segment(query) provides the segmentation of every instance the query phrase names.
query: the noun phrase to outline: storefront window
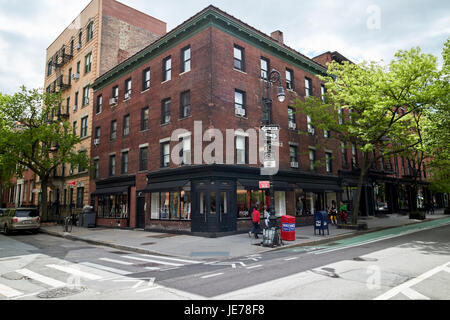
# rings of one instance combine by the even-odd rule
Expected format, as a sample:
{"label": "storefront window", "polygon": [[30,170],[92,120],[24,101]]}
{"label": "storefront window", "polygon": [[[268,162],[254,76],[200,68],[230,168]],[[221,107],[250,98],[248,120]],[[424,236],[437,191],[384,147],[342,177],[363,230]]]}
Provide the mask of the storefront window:
{"label": "storefront window", "polygon": [[387,211],[388,209],[388,205],[386,199],[386,191],[385,184],[376,184],[374,187],[374,194],[376,201],[376,210],[381,211]]}
{"label": "storefront window", "polygon": [[326,193],[326,208],[328,212],[333,206],[334,204],[334,208],[338,208],[337,198],[337,194],[335,193]]}
{"label": "storefront window", "polygon": [[156,220],[191,220],[191,192],[185,189],[178,192],[172,192],[152,193],[151,198],[151,219]]}
{"label": "storefront window", "polygon": [[206,214],[207,210],[206,206],[207,202],[206,193],[202,192],[200,194],[200,214]]}
{"label": "storefront window", "polygon": [[216,192],[211,192],[210,195],[210,214],[214,214],[213,215],[217,213],[216,210]]}
{"label": "storefront window", "polygon": [[247,202],[249,198],[248,199],[248,194],[247,190],[237,190],[237,202],[238,218],[248,218],[249,216],[249,211],[248,202]]}
{"label": "storefront window", "polygon": [[128,194],[120,194],[118,195],[99,196],[98,201],[98,218],[124,219],[129,219],[129,211]]}
{"label": "storefront window", "polygon": [[191,218],[191,193],[183,190],[181,193],[180,201],[181,215],[181,219],[184,220],[190,220]]}
{"label": "storefront window", "polygon": [[226,214],[228,213],[227,204],[227,193],[225,192],[221,192],[220,207],[220,213],[222,214]]}

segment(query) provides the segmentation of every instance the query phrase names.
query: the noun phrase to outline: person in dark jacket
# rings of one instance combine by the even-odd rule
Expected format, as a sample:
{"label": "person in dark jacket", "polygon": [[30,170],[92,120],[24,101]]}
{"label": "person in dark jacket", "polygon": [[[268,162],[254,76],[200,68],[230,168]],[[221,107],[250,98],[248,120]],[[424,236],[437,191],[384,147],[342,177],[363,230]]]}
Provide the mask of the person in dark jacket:
{"label": "person in dark jacket", "polygon": [[249,231],[249,237],[251,237],[253,233],[255,237],[255,239],[259,239],[258,235],[260,227],[260,223],[261,217],[260,213],[257,209],[256,207],[253,208],[252,217],[253,228]]}

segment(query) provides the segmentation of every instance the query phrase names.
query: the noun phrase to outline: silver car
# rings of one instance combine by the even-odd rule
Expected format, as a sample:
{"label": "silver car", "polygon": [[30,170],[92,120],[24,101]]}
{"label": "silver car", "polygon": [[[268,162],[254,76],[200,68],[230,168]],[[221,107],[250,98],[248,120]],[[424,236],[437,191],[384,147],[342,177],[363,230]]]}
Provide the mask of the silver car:
{"label": "silver car", "polygon": [[38,210],[34,208],[16,208],[12,209],[0,209],[0,229],[7,235],[14,231],[30,230],[35,233],[39,232],[40,226],[40,219]]}

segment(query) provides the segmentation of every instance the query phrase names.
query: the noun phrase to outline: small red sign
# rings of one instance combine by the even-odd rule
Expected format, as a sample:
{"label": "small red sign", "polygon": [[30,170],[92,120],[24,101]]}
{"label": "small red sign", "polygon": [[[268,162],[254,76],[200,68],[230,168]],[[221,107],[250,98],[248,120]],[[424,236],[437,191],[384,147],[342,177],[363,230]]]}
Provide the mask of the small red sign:
{"label": "small red sign", "polygon": [[259,188],[262,189],[270,189],[270,181],[260,181],[259,184]]}
{"label": "small red sign", "polygon": [[76,181],[71,181],[73,182],[69,182],[68,185],[69,186],[75,187],[77,185]]}

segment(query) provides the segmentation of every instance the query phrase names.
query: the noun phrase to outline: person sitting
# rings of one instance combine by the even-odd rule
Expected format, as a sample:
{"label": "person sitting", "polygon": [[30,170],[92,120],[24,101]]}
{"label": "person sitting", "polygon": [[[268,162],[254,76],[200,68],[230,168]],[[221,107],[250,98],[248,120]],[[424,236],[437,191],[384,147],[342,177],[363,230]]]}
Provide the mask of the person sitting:
{"label": "person sitting", "polygon": [[333,199],[331,207],[329,210],[329,212],[330,220],[332,224],[337,225],[337,212],[336,203]]}

